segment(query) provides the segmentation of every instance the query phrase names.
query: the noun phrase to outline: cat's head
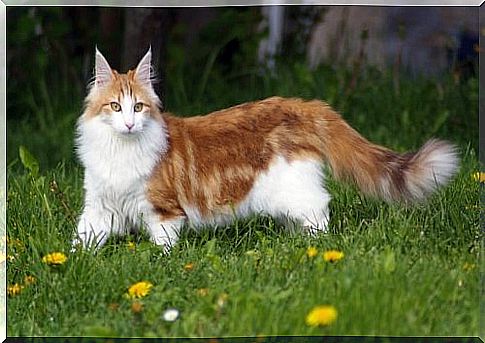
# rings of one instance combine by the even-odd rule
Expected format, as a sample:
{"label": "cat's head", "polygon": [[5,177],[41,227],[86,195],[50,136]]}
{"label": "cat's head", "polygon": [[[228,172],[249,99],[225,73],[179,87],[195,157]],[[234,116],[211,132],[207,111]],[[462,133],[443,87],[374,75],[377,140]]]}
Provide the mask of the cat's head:
{"label": "cat's head", "polygon": [[95,77],[86,100],[86,109],[84,115],[84,120],[95,119],[104,125],[108,125],[115,131],[120,134],[128,136],[133,136],[143,131],[148,122],[155,116],[159,115],[159,110],[161,103],[152,86],[153,74],[151,63],[151,47],[140,61],[137,67],[133,70],[129,70],[126,74],[122,74],[112,69],[103,55],[102,55],[96,47],[95,60]]}

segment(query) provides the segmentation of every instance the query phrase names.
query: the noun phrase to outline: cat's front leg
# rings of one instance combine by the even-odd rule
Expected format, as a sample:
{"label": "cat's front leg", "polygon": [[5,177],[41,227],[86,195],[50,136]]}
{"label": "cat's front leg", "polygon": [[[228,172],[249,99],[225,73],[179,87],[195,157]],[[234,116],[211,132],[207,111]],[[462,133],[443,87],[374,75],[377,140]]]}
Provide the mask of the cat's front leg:
{"label": "cat's front leg", "polygon": [[176,243],[179,237],[180,231],[186,220],[184,216],[169,218],[165,218],[156,214],[151,214],[145,221],[146,228],[150,235],[153,242],[157,245],[163,246],[165,251],[169,251],[172,246]]}
{"label": "cat's front leg", "polygon": [[95,250],[99,249],[106,241],[112,229],[114,219],[113,215],[109,221],[108,215],[102,211],[88,207],[84,209],[78,224],[76,236],[72,242],[72,250],[75,250],[79,247],[85,248],[94,247]]}

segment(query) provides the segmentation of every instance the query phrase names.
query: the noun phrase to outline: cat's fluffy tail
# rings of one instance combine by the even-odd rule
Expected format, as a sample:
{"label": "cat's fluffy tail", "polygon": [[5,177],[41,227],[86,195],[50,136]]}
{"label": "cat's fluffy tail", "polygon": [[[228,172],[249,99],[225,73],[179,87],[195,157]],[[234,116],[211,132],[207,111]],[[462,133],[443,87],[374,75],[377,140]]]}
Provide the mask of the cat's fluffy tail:
{"label": "cat's fluffy tail", "polygon": [[365,193],[382,198],[387,201],[418,201],[424,199],[438,188],[446,184],[454,175],[458,169],[459,161],[457,149],[454,145],[442,140],[432,139],[427,142],[416,152],[400,154],[380,146],[371,143],[361,136],[341,119],[334,118],[326,124],[326,141],[324,155],[333,172],[337,179],[347,179],[355,182],[360,189]]}

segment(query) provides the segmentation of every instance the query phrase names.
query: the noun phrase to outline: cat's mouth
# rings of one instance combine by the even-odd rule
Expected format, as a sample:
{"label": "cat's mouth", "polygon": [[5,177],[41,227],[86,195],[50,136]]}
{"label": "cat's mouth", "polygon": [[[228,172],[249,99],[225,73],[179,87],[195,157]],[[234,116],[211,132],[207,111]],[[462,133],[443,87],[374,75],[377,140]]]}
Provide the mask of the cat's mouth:
{"label": "cat's mouth", "polygon": [[138,131],[134,126],[135,125],[127,126],[127,125],[120,131],[126,135],[133,135],[139,132]]}
{"label": "cat's mouth", "polygon": [[120,129],[116,130],[117,134],[124,137],[132,137],[137,136],[138,132],[139,134],[138,130],[130,129],[125,129],[119,130]]}

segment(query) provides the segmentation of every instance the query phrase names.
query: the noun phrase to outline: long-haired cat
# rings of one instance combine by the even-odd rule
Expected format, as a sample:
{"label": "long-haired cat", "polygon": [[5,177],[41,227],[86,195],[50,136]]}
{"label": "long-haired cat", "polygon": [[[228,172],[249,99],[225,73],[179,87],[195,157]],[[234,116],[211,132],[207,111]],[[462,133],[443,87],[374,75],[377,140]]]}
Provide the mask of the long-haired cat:
{"label": "long-haired cat", "polygon": [[161,104],[152,86],[151,51],[147,52],[135,69],[123,75],[112,69],[96,48],[95,79],[87,95],[84,112],[78,121],[77,151],[85,170],[85,203],[78,227],[76,243],[102,245],[110,234],[123,234],[134,228],[145,227],[155,243],[170,248],[176,241],[181,227],[187,222],[194,225],[226,223],[236,216],[246,216],[253,213],[264,213],[278,218],[289,219],[305,232],[326,232],[328,223],[330,196],[323,184],[322,165],[328,165],[337,179],[353,181],[363,193],[390,201],[419,201],[446,183],[455,174],[459,162],[455,147],[447,142],[431,139],[416,153],[399,154],[369,142],[353,129],[327,104],[318,100],[287,99],[278,97],[246,103],[206,115],[183,119],[160,111]]}

